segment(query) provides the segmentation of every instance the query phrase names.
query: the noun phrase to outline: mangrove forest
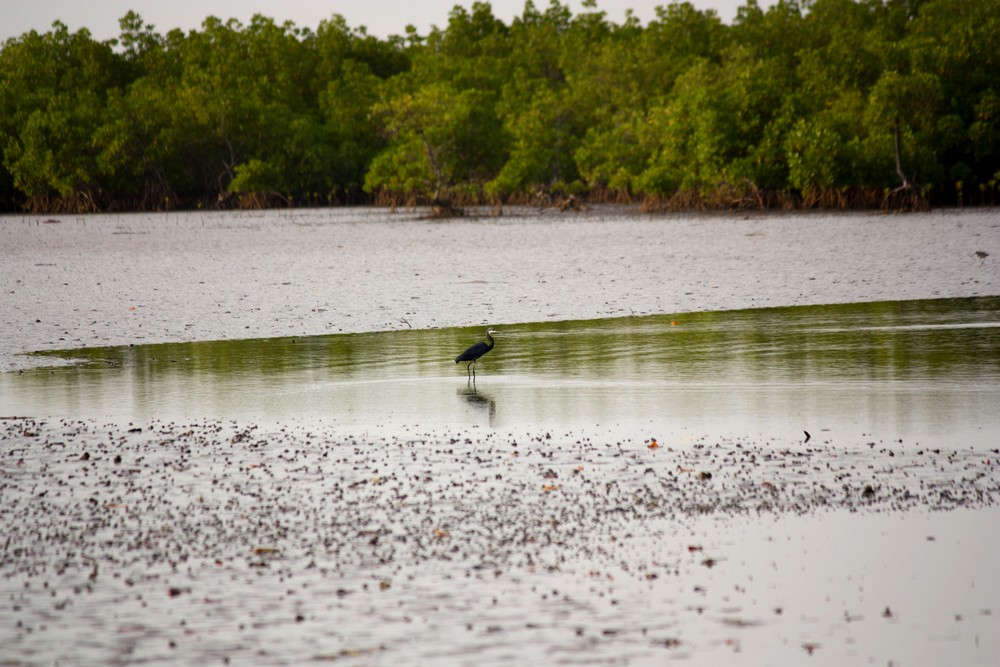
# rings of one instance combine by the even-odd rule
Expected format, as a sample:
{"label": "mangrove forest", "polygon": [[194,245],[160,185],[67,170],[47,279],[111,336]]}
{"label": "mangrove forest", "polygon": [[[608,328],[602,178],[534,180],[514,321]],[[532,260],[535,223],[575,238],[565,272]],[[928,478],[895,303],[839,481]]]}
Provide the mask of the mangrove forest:
{"label": "mangrove forest", "polygon": [[400,206],[430,204],[447,213],[470,205],[547,204],[567,207],[593,202],[629,202],[651,209],[811,207],[844,208],[996,205],[1000,164],[1000,0],[782,0],[766,8],[748,0],[730,24],[685,2],[665,3],[647,23],[629,13],[617,24],[591,0],[577,13],[555,0],[543,8],[529,1],[509,24],[497,18],[486,1],[456,7],[426,34],[402,25],[401,34],[381,39],[335,15],[311,28],[255,15],[248,24],[208,16],[197,30],[160,32],[132,11],[120,19],[120,36],[104,42],[55,22],[46,33],[30,31],[0,45],[0,211],[67,212],[367,204]]}

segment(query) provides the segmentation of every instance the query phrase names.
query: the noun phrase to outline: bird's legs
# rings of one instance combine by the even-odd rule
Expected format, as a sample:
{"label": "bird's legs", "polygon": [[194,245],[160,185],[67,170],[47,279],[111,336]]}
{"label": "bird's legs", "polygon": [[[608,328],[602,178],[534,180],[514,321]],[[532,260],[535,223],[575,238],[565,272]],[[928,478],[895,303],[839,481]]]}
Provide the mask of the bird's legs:
{"label": "bird's legs", "polygon": [[475,359],[467,365],[467,376],[470,382],[471,382],[474,377],[474,369]]}

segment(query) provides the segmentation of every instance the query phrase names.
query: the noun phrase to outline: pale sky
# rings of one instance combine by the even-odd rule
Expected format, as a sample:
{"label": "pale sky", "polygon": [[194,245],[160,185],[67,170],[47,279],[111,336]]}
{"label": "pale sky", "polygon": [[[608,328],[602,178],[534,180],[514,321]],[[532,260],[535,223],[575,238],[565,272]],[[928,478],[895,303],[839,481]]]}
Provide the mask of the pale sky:
{"label": "pale sky", "polygon": [[[280,22],[291,19],[296,26],[315,29],[320,21],[341,13],[352,27],[365,26],[371,34],[383,37],[393,34],[404,35],[407,24],[415,25],[421,34],[426,34],[432,25],[445,26],[451,9],[456,5],[471,8],[473,0],[170,0],[166,1],[136,0],[101,0],[94,2],[75,0],[0,0],[0,42],[32,30],[47,32],[54,20],[60,20],[73,32],[84,27],[89,29],[94,38],[101,41],[119,36],[118,19],[133,9],[162,35],[177,27],[185,31],[200,28],[204,17],[236,18],[245,25],[256,12]],[[598,8],[608,13],[609,19],[617,23],[622,21],[627,7],[645,24],[655,16],[654,7],[668,4],[670,0],[598,0]],[[725,23],[729,23],[746,0],[690,0],[697,9],[714,9]],[[523,12],[524,0],[492,0],[491,5],[495,16],[507,23]],[[583,4],[580,0],[564,1],[576,14]],[[536,8],[543,11],[549,4],[549,0],[534,0]],[[773,4],[773,0],[758,0],[763,9]]]}

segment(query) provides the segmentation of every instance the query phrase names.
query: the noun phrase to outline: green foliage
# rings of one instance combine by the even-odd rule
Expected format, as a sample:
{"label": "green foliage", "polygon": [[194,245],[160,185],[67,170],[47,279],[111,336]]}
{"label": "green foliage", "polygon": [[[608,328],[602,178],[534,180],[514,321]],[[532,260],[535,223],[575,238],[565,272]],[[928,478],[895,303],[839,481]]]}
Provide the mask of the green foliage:
{"label": "green foliage", "polygon": [[254,15],[248,25],[208,16],[198,31],[159,33],[133,11],[121,18],[119,38],[103,43],[56,22],[47,33],[28,32],[0,47],[0,207],[99,209],[113,207],[158,208],[259,201],[319,204],[379,199],[439,201],[534,198],[537,194],[581,194],[666,199],[685,192],[709,201],[714,193],[769,191],[815,203],[823,192],[884,192],[900,184],[900,171],[943,201],[962,196],[993,202],[1000,165],[1000,0],[780,0],[765,9],[748,0],[730,26],[687,2],[668,2],[646,26],[630,15],[617,25],[591,0],[576,14],[558,0],[540,8],[530,1],[510,24],[497,19],[487,1],[456,7],[425,36],[409,28],[405,37],[378,38],[334,15],[312,30]]}
{"label": "green foliage", "polygon": [[391,94],[374,107],[374,113],[382,117],[391,142],[390,146],[376,157],[366,179],[365,189],[370,192],[382,190],[394,193],[418,195],[431,200],[448,200],[459,191],[473,191],[494,175],[504,157],[502,150],[504,143],[501,125],[494,112],[492,98],[489,94],[473,89],[458,91],[446,83],[423,87],[414,93]]}
{"label": "green foliage", "polygon": [[92,138],[105,112],[107,96],[123,84],[125,68],[108,45],[94,42],[85,29],[71,35],[64,24],[55,23],[51,32],[41,35],[31,32],[16,40],[8,41],[0,53],[0,146],[6,178],[16,191],[33,200],[47,201],[52,198],[63,198],[75,201],[74,207],[93,208],[96,191],[100,186],[100,175],[96,160],[98,149]]}

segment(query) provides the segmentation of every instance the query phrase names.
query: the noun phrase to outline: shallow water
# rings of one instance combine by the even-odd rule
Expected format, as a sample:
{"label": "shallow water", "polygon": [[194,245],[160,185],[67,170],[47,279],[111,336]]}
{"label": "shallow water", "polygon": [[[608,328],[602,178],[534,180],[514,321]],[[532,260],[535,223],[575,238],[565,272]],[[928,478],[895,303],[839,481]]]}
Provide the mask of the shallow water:
{"label": "shallow water", "polygon": [[480,427],[506,430],[581,429],[623,437],[684,437],[735,434],[765,434],[783,440],[810,435],[820,441],[836,437],[914,445],[993,447],[1000,437],[1000,313],[1000,297],[781,308],[504,326],[494,350],[480,360],[474,385],[452,356],[482,335],[479,330],[457,329],[88,349],[42,355],[78,364],[0,375],[0,403],[10,415],[110,418],[122,423],[153,418],[186,419],[295,420],[393,432],[410,427]]}

